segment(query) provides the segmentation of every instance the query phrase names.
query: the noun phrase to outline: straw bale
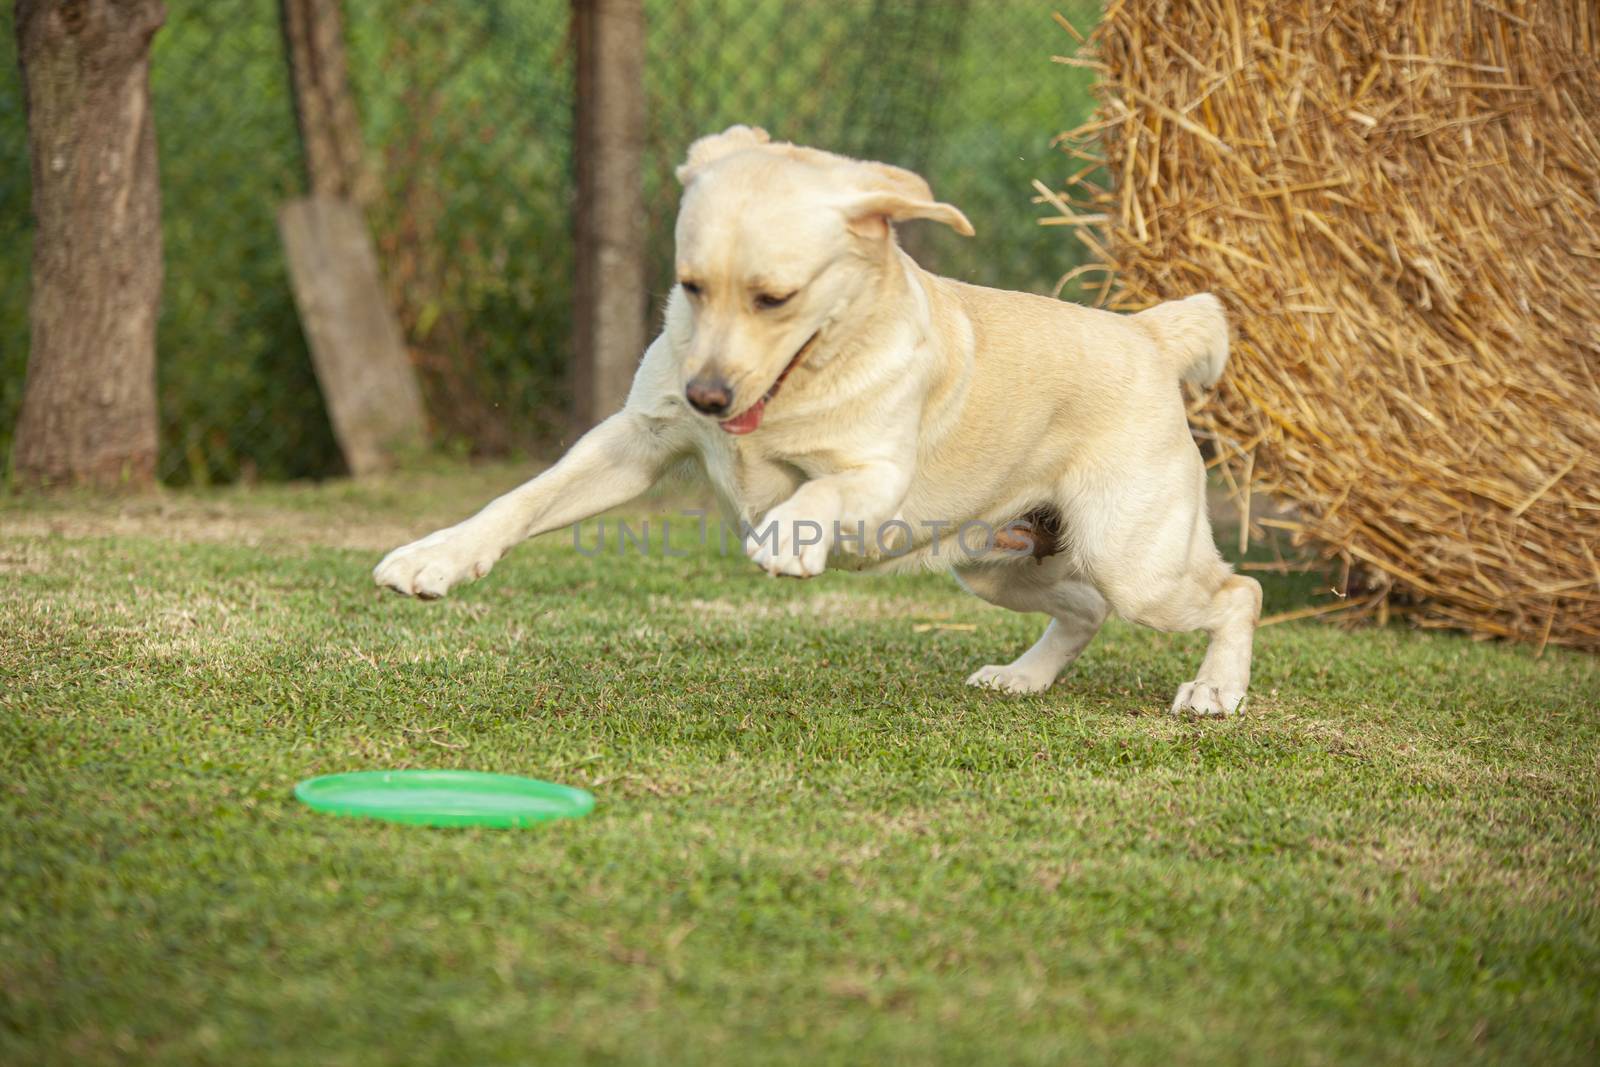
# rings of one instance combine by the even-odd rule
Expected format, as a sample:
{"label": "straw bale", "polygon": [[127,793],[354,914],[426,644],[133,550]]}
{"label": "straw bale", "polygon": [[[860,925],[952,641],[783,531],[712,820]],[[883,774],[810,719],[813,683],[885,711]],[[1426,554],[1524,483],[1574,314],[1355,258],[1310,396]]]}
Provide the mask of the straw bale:
{"label": "straw bale", "polygon": [[1252,491],[1288,500],[1294,517],[1274,521],[1340,562],[1349,611],[1405,611],[1421,623],[1530,642],[1600,649],[1600,138],[1600,8],[1590,0],[1272,0],[1113,0],[1085,48],[1058,60],[1100,71],[1100,108],[1090,125],[1057,138],[1077,168],[1061,190],[1038,189],[1060,214],[1045,220],[1081,236],[1099,262],[1069,275],[1110,306],[1129,310],[1207,289],[1220,295],[1237,327],[1230,370],[1213,396],[1191,395],[1191,419],[1248,511]]}

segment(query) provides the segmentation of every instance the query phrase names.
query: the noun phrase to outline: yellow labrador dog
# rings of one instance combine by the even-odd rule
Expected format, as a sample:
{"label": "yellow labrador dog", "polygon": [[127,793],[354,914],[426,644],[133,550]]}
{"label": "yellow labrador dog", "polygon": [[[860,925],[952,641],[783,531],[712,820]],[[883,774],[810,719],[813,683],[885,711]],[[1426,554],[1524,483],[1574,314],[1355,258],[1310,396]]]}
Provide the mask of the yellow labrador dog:
{"label": "yellow labrador dog", "polygon": [[1215,297],[1200,294],[1127,317],[1045,298],[963,284],[925,272],[896,244],[893,222],[930,218],[971,236],[969,220],[911,171],[770,140],[763,130],[739,126],[695,142],[677,173],[685,189],[676,230],[676,272],[662,333],[646,350],[623,409],[582,437],[556,465],[464,521],[393,551],[374,570],[378,585],[428,599],[485,574],[512,545],[629,501],[682,461],[698,464],[730,515],[743,522],[747,557],[770,575],[814,576],[826,567],[947,566],[973,594],[1003,607],[1052,617],[1041,639],[1012,663],[981,667],[968,683],[1015,693],[1042,692],[1087,645],[1109,612],[1164,631],[1207,630],[1211,641],[1197,676],[1177,690],[1172,712],[1219,716],[1237,711],[1245,699],[1261,593],[1257,581],[1233,574],[1214,546],[1205,510],[1203,462],[1186,424],[1180,379],[1209,384],[1221,376],[1228,350],[1227,322]]}

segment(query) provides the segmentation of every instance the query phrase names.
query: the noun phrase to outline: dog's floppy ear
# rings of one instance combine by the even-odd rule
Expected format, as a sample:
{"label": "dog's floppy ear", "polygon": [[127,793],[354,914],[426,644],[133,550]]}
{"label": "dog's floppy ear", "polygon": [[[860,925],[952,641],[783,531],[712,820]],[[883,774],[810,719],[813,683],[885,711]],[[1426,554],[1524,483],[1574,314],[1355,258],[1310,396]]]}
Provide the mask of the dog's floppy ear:
{"label": "dog's floppy ear", "polygon": [[736,152],[768,143],[771,137],[764,129],[740,124],[731,126],[720,133],[699,138],[691,144],[685,162],[676,169],[676,176],[681,184],[687,186],[700,171],[716,161]]}
{"label": "dog's floppy ear", "polygon": [[885,164],[869,163],[860,166],[860,189],[841,205],[851,230],[864,236],[887,236],[890,222],[914,219],[927,219],[943,223],[965,236],[972,236],[975,232],[970,222],[962,212],[951,204],[935,201],[930,187],[925,180],[911,171]]}

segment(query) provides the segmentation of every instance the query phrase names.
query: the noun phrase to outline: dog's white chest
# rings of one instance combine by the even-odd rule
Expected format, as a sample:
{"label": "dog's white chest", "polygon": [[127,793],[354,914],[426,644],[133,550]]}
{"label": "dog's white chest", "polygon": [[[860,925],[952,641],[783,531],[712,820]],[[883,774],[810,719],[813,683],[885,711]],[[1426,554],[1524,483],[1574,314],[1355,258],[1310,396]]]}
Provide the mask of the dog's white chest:
{"label": "dog's white chest", "polygon": [[699,452],[708,482],[727,510],[740,519],[753,523],[768,511],[791,496],[804,480],[804,475],[797,468],[751,450],[735,446],[733,442],[713,440],[702,442]]}

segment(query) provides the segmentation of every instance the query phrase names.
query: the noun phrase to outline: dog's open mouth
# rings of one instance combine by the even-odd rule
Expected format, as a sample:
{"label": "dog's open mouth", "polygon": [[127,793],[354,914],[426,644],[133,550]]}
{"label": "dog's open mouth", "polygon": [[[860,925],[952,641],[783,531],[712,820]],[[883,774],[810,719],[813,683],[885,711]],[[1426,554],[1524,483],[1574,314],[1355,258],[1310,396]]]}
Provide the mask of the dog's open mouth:
{"label": "dog's open mouth", "polygon": [[819,329],[798,350],[765,394],[738,416],[719,422],[720,428],[732,435],[743,435],[754,431],[761,423],[767,403],[775,397],[786,379],[820,336]]}

